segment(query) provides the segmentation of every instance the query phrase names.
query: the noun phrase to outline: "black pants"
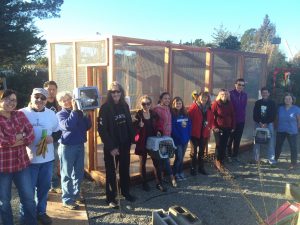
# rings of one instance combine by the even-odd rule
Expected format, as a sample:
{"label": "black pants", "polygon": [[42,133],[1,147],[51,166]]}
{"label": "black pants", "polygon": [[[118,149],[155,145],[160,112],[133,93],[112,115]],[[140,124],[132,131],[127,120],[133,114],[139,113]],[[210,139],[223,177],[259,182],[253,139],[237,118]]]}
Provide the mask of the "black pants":
{"label": "black pants", "polygon": [[196,169],[197,164],[197,160],[198,162],[199,169],[203,169],[204,165],[204,160],[203,162],[204,155],[204,151],[206,146],[208,142],[208,138],[206,138],[200,137],[202,138],[191,137],[190,142],[191,140],[191,149],[190,153],[191,161],[191,167],[194,169]]}
{"label": "black pants", "polygon": [[154,171],[156,182],[157,183],[161,183],[162,179],[161,172],[161,168],[160,159],[159,159],[153,154],[151,154],[151,152],[147,150],[144,154],[139,156],[140,162],[140,168],[139,166],[141,177],[142,175],[142,181],[145,182],[146,182],[146,166],[147,156],[149,153],[149,157],[150,155],[154,167]]}
{"label": "black pants", "polygon": [[[119,153],[120,153],[116,158],[116,163],[119,167],[120,186],[121,192],[124,196],[125,195],[129,194],[130,178],[129,172],[130,160],[130,144],[126,144],[119,147]],[[105,149],[105,145],[104,147],[104,158],[106,174],[106,198],[108,202],[115,200],[117,193],[116,174],[115,167],[114,158],[110,153],[109,151]]]}
{"label": "black pants", "polygon": [[218,131],[220,132],[215,132],[214,130],[214,134],[216,146],[216,150],[215,155],[216,153],[216,159],[222,162],[223,162],[224,158],[225,160],[226,154],[226,148],[230,134],[231,129],[227,128],[223,128]]}
{"label": "black pants", "polygon": [[[234,132],[231,133],[227,144],[227,152],[229,157],[237,157],[243,132],[245,123],[244,122],[242,123],[237,123]],[[232,145],[233,143],[233,147],[232,149]]]}

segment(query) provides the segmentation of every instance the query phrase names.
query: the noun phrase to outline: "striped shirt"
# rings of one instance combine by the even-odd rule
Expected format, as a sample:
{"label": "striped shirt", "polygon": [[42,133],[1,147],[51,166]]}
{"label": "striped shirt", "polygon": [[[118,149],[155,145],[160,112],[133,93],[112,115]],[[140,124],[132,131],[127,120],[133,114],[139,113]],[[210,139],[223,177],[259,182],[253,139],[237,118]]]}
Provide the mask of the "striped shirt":
{"label": "striped shirt", "polygon": [[[26,146],[30,144],[34,139],[33,128],[26,117],[23,112],[17,111],[12,111],[10,119],[5,117],[0,114],[0,173],[11,173],[20,171],[27,167],[30,163],[30,161],[26,150]],[[16,135],[20,133],[23,134],[23,140],[24,144],[15,147],[11,147],[16,141]]]}

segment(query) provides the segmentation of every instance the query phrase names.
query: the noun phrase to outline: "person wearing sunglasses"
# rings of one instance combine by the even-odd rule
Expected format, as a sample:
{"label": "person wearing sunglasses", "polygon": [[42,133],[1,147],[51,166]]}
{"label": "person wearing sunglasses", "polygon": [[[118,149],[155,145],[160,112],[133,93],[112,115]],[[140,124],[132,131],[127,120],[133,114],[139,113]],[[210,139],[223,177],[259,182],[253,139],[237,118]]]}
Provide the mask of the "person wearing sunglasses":
{"label": "person wearing sunglasses", "polygon": [[1,204],[0,211],[0,216],[4,225],[13,225],[13,217],[11,205],[11,192],[12,182],[14,182],[19,194],[20,200],[24,208],[24,213],[20,214],[20,222],[23,223],[35,225],[37,224],[36,215],[36,205],[34,199],[34,193],[31,182],[31,177],[29,167],[30,161],[26,151],[26,146],[32,143],[34,139],[33,127],[23,113],[19,111],[16,111],[17,101],[17,93],[9,88],[2,93],[0,93],[0,168],[0,200]]}
{"label": "person wearing sunglasses", "polygon": [[134,131],[129,107],[125,100],[124,88],[117,81],[113,81],[109,88],[106,101],[100,108],[98,119],[98,132],[104,145],[104,159],[106,175],[106,202],[110,208],[119,208],[118,204],[116,200],[117,192],[116,170],[119,166],[119,172],[121,193],[127,201],[134,202],[136,198],[130,194],[130,176],[129,172],[130,162],[130,149],[131,145],[134,141]]}
{"label": "person wearing sunglasses", "polygon": [[[37,218],[39,222],[44,225],[52,224],[52,220],[46,213],[48,193],[50,189],[51,185],[51,181],[53,168],[54,156],[54,150],[52,133],[59,130],[58,119],[53,111],[45,107],[47,100],[48,95],[48,91],[43,88],[34,88],[31,97],[28,107],[22,108],[21,110],[26,116],[29,121],[33,127],[34,131],[35,138],[32,144],[28,146],[28,154],[31,160],[31,163],[29,167],[31,175],[32,183],[32,188],[36,190]],[[24,212],[24,208],[21,206],[21,213]],[[40,149],[43,149],[42,154],[41,153]],[[45,145],[42,144],[44,139]]]}
{"label": "person wearing sunglasses", "polygon": [[159,159],[153,154],[153,151],[146,150],[146,142],[148,137],[152,136],[156,136],[157,132],[155,129],[155,124],[159,118],[157,114],[151,108],[152,100],[149,96],[145,95],[141,97],[139,102],[141,109],[136,112],[134,119],[134,127],[136,132],[135,141],[136,143],[135,154],[139,156],[140,163],[139,167],[142,178],[142,184],[143,190],[148,191],[151,189],[147,183],[146,174],[146,167],[147,155],[150,156],[153,163],[154,168],[154,172],[156,183],[156,188],[163,192],[167,189],[163,186],[162,181],[160,163]]}
{"label": "person wearing sunglasses", "polygon": [[232,104],[234,109],[235,119],[236,123],[235,128],[230,134],[230,136],[227,145],[228,162],[234,161],[235,162],[239,162],[238,157],[237,159],[241,140],[245,124],[246,117],[246,113],[247,99],[248,99],[247,94],[244,90],[245,84],[245,80],[242,78],[240,78],[236,80],[235,85],[235,89],[234,89],[229,92],[230,94],[230,100]]}

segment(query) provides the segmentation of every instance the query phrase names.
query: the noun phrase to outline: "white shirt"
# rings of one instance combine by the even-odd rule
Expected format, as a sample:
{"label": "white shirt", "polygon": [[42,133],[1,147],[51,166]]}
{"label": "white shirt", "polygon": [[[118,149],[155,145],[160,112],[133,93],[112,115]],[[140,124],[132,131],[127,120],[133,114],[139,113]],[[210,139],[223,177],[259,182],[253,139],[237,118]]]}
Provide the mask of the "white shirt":
{"label": "white shirt", "polygon": [[41,140],[42,136],[42,130],[46,129],[47,131],[47,136],[51,135],[54,131],[55,132],[59,130],[59,125],[58,120],[55,114],[52,110],[45,108],[45,111],[40,112],[36,112],[29,107],[24,107],[26,108],[20,109],[26,116],[33,127],[34,131],[34,135],[35,137],[34,141],[31,145],[27,147],[27,151],[28,155],[31,160],[31,163],[43,163],[51,161],[55,160],[54,159],[54,148],[53,143],[47,144],[47,151],[45,155],[45,159],[42,155],[36,157],[37,145]]}

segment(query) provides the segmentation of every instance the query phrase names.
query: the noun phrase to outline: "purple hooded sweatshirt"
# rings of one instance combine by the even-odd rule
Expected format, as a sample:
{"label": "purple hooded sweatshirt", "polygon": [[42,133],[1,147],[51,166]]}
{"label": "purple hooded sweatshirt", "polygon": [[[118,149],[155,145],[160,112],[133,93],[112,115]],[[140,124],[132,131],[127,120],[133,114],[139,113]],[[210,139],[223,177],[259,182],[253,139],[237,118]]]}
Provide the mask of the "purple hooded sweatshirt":
{"label": "purple hooded sweatshirt", "polygon": [[230,99],[233,105],[235,113],[235,117],[236,123],[244,123],[245,121],[246,112],[247,100],[247,94],[244,92],[243,91],[239,93],[236,89],[230,91]]}

